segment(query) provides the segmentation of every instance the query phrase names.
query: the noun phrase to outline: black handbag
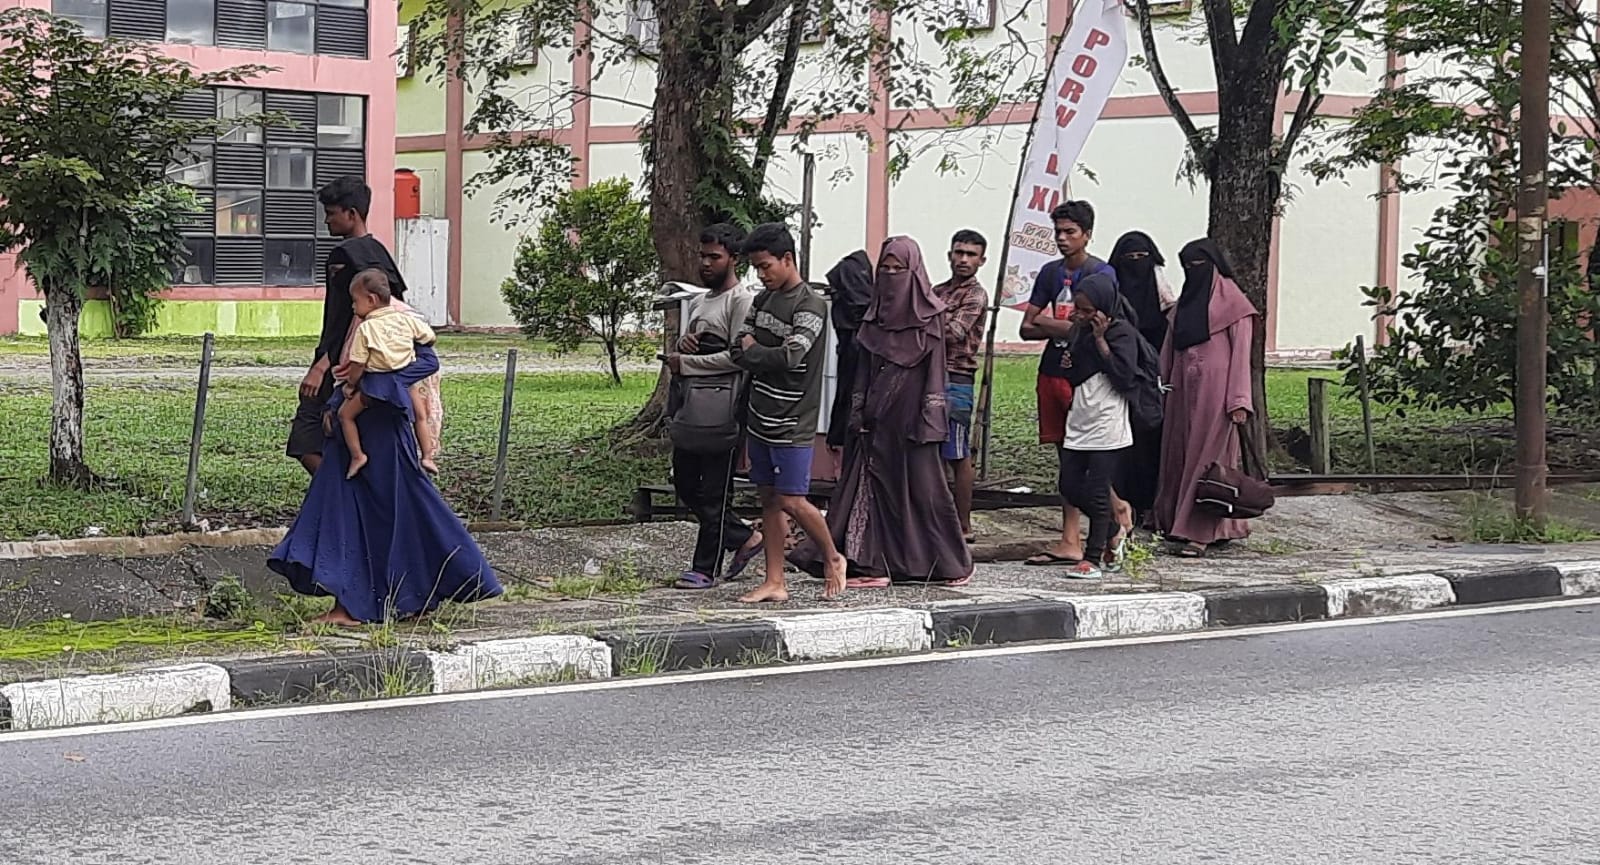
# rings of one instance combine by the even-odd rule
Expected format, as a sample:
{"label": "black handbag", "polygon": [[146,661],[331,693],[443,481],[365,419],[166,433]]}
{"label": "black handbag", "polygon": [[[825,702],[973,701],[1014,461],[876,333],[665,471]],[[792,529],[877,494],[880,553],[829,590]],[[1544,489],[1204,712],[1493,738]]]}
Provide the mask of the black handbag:
{"label": "black handbag", "polygon": [[1254,442],[1242,426],[1236,426],[1236,432],[1241,444],[1241,467],[1233,467],[1217,462],[1208,467],[1196,486],[1196,508],[1205,513],[1221,519],[1247,520],[1261,517],[1275,505],[1275,493],[1267,481],[1266,466],[1255,446]]}

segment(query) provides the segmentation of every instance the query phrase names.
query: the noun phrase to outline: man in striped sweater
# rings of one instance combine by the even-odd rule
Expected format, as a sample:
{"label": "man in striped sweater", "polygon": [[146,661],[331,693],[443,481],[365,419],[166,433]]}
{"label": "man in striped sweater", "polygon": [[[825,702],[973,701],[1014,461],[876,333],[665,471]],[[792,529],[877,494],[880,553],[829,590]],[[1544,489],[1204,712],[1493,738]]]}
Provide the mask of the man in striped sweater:
{"label": "man in striped sweater", "polygon": [[751,480],[758,488],[762,499],[766,578],[763,584],[740,599],[746,603],[783,602],[789,598],[785,574],[785,516],[791,517],[817,546],[824,561],[831,563],[825,569],[824,600],[835,600],[844,594],[846,562],[834,546],[822,514],[809,501],[812,453],[820,413],[826,361],[827,304],[802,281],[795,261],[795,241],[785,225],[773,223],[755,227],[742,246],[766,291],[755,301],[731,353],[735,362],[752,374],[747,430]]}

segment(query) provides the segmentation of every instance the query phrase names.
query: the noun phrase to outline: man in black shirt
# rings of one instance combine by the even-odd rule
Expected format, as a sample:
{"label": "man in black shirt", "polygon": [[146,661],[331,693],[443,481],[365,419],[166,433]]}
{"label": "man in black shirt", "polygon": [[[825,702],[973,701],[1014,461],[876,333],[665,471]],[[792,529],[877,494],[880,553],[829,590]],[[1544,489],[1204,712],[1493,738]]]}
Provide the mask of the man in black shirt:
{"label": "man in black shirt", "polygon": [[340,364],[354,318],[350,287],[355,275],[372,267],[383,271],[389,280],[393,296],[402,299],[407,288],[394,260],[382,243],[368,233],[367,221],[373,192],[360,176],[342,176],[318,192],[329,232],[344,240],[331,251],[326,266],[325,292],[322,329],[312,364],[299,386],[299,407],[293,419],[286,454],[300,461],[309,473],[314,475],[321,463],[324,435],[323,412],[334,390],[334,369]]}

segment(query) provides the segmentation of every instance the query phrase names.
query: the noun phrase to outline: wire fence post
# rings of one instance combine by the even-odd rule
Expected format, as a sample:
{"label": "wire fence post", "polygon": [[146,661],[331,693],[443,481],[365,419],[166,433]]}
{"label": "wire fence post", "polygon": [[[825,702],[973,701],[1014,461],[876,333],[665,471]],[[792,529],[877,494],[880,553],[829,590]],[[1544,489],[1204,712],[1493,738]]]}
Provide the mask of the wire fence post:
{"label": "wire fence post", "polygon": [[203,338],[201,362],[195,402],[182,513],[183,524],[187,528],[195,528],[198,487],[198,476],[203,435],[214,346],[214,333],[206,332]]}
{"label": "wire fence post", "polygon": [[493,486],[491,514],[491,521],[498,522],[502,519],[502,510],[507,468],[510,424],[516,378],[517,348],[508,349],[499,432],[498,445]]}
{"label": "wire fence post", "polygon": [[1354,351],[1357,364],[1359,391],[1362,413],[1363,435],[1369,472],[1377,473],[1368,363],[1364,339],[1359,333],[1355,338]]}

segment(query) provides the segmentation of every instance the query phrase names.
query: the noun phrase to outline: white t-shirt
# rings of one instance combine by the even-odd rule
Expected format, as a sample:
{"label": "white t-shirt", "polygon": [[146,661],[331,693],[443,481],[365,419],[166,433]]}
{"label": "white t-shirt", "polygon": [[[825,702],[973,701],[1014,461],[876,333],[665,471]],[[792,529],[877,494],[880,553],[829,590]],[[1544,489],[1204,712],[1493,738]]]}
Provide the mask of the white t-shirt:
{"label": "white t-shirt", "polygon": [[1072,403],[1067,417],[1063,449],[1082,451],[1112,451],[1131,447],[1133,441],[1127,401],[1104,373],[1097,373],[1074,389]]}

